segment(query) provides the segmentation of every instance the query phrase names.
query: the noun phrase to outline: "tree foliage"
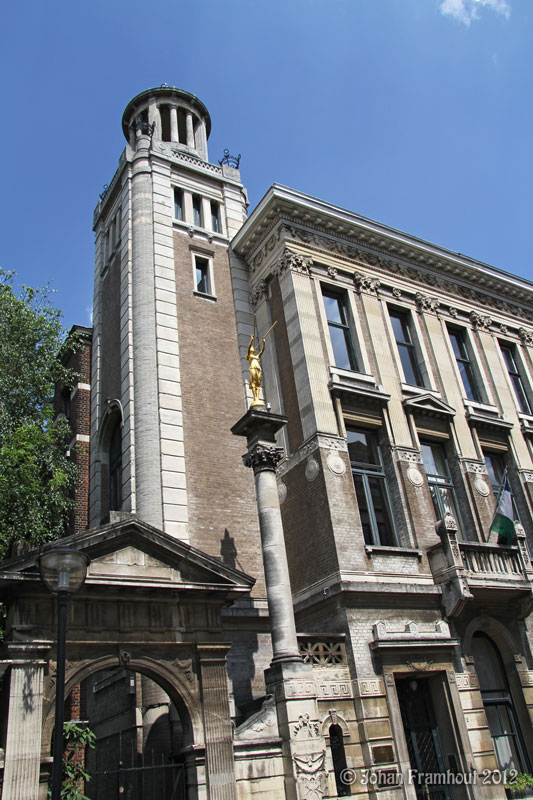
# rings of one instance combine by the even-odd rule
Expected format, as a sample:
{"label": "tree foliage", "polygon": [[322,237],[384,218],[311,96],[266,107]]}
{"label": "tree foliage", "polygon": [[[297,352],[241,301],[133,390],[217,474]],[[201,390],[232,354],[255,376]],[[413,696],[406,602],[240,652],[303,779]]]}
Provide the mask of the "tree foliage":
{"label": "tree foliage", "polygon": [[17,296],[13,287],[13,274],[0,270],[0,557],[4,556],[12,542],[36,544],[63,536],[72,504],[71,492],[77,477],[76,468],[67,456],[66,447],[71,435],[67,419],[54,420],[53,400],[55,383],[70,386],[74,378],[72,371],[66,368],[61,357],[65,339],[59,311],[51,305],[49,290],[23,287]]}

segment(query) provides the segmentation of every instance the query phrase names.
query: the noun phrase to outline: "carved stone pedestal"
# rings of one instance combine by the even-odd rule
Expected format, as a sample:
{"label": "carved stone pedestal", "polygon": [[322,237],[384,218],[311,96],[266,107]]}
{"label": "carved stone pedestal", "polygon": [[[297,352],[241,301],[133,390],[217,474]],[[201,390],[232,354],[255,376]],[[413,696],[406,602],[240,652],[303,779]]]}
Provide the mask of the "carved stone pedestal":
{"label": "carved stone pedestal", "polygon": [[326,744],[322,735],[318,719],[316,688],[311,666],[300,661],[276,663],[265,672],[267,692],[272,694],[275,699],[280,736],[283,743],[284,771],[286,800],[321,800],[327,793]]}

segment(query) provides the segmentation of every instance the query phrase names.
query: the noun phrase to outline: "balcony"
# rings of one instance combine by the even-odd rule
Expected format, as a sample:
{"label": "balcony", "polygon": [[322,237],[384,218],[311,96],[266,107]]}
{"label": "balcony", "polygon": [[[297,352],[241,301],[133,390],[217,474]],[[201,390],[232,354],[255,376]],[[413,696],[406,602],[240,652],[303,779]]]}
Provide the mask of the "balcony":
{"label": "balcony", "polygon": [[467,604],[478,604],[484,608],[510,603],[514,603],[519,617],[529,613],[532,607],[533,567],[528,550],[523,527],[516,525],[517,546],[503,546],[496,544],[465,542],[458,542],[455,522],[449,514],[436,525],[441,542],[428,550],[428,558],[435,582],[441,585],[443,593],[443,603],[447,616],[457,616]]}

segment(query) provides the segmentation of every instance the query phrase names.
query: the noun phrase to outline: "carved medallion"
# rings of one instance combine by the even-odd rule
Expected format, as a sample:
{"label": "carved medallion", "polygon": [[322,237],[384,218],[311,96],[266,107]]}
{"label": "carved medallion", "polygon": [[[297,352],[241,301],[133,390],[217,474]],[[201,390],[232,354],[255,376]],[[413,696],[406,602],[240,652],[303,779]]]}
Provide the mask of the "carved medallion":
{"label": "carved medallion", "polygon": [[341,475],[345,473],[346,469],[345,463],[341,457],[336,453],[330,453],[327,458],[327,465],[329,470],[333,473],[337,475]]}
{"label": "carved medallion", "polygon": [[407,469],[407,477],[411,484],[418,488],[422,486],[424,482],[424,478],[420,472],[416,467],[412,466]]}

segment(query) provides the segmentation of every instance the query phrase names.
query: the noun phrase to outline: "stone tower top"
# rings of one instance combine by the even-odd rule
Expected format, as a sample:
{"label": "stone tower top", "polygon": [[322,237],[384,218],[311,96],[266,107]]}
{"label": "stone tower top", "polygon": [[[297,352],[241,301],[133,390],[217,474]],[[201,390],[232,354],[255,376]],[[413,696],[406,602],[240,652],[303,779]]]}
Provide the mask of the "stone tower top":
{"label": "stone tower top", "polygon": [[160,87],[149,89],[139,94],[130,101],[123,114],[122,123],[123,133],[134,150],[138,134],[150,132],[154,139],[174,143],[180,149],[190,151],[205,161],[208,161],[207,142],[211,127],[210,116],[204,104],[194,95],[181,89],[164,84]]}

